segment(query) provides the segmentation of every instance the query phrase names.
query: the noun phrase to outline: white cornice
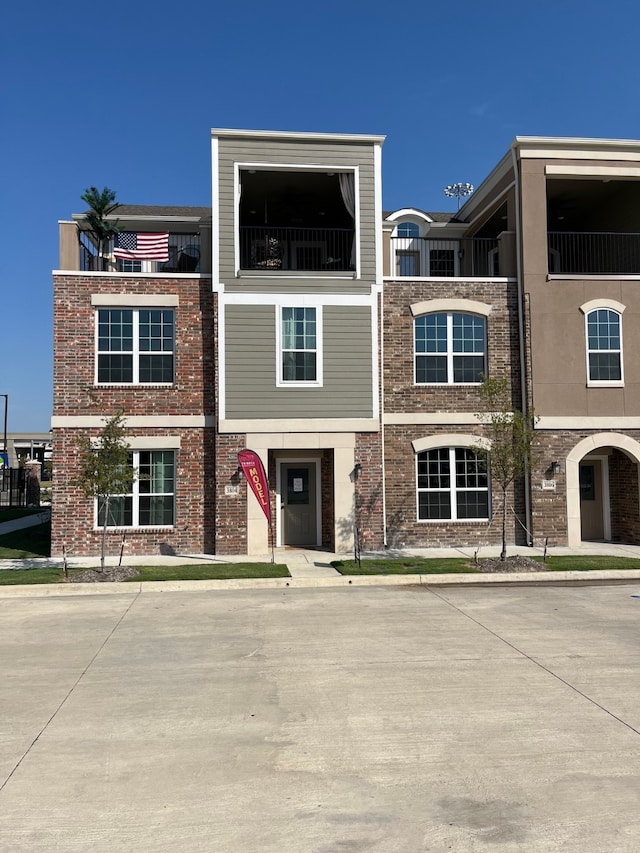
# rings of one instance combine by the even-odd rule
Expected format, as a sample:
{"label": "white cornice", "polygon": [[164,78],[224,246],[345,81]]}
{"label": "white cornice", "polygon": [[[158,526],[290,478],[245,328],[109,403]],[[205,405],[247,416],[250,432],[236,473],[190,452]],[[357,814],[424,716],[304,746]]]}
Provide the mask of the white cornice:
{"label": "white cornice", "polygon": [[287,140],[324,141],[366,143],[382,145],[386,139],[386,135],[377,135],[328,133],[260,130],[211,128],[211,137],[230,138],[245,138]]}

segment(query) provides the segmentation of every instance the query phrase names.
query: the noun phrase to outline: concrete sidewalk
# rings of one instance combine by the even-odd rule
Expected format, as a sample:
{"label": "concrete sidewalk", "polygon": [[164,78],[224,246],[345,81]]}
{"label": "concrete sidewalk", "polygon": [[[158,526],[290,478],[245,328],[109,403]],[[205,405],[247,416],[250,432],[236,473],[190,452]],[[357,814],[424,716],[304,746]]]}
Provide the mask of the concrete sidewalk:
{"label": "concrete sidewalk", "polygon": [[41,507],[40,512],[34,512],[28,515],[7,521],[0,522],[0,536],[9,533],[26,528],[43,524],[50,520],[51,516],[51,507]]}

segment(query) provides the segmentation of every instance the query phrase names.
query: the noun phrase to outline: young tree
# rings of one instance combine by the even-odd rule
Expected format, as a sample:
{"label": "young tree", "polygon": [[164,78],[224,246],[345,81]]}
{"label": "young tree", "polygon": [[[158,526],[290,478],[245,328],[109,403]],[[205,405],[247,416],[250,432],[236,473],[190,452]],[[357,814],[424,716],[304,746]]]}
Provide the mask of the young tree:
{"label": "young tree", "polygon": [[98,499],[98,516],[102,523],[102,534],[100,571],[104,571],[106,530],[108,525],[111,499],[115,496],[129,494],[136,478],[136,473],[130,463],[130,453],[126,438],[123,414],[119,413],[105,420],[105,424],[97,437],[93,439],[86,434],[80,435],[78,439],[79,459],[79,471],[72,483],[79,487],[87,497]]}
{"label": "young tree", "polygon": [[486,434],[490,447],[477,446],[473,448],[476,453],[485,459],[487,467],[493,481],[499,485],[502,493],[502,547],[500,558],[503,562],[507,557],[506,537],[507,490],[516,478],[522,477],[531,466],[532,458],[532,447],[536,419],[532,410],[526,413],[520,410],[514,410],[508,384],[505,379],[485,377],[479,390],[484,410],[475,416],[486,426]]}
{"label": "young tree", "polygon": [[108,219],[111,215],[120,205],[116,201],[116,192],[105,186],[101,192],[95,187],[90,187],[85,190],[81,196],[81,200],[87,204],[89,209],[85,214],[97,248],[98,263],[105,269],[105,256],[108,250],[110,241],[115,234],[119,233],[119,221]]}

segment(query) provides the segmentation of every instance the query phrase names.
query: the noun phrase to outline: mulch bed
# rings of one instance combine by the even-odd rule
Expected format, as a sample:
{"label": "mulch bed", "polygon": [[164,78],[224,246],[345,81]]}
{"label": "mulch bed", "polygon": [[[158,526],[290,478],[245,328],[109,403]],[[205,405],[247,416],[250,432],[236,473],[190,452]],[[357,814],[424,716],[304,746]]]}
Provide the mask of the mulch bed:
{"label": "mulch bed", "polygon": [[527,572],[546,571],[546,567],[544,563],[537,562],[525,556],[517,555],[505,558],[507,559],[503,561],[499,558],[493,558],[479,559],[478,562],[473,564],[479,572],[494,573]]}
{"label": "mulch bed", "polygon": [[70,575],[65,582],[74,583],[89,583],[112,582],[120,582],[140,575],[139,571],[130,567],[121,566],[113,568],[107,568],[102,572],[98,570],[86,570]]}

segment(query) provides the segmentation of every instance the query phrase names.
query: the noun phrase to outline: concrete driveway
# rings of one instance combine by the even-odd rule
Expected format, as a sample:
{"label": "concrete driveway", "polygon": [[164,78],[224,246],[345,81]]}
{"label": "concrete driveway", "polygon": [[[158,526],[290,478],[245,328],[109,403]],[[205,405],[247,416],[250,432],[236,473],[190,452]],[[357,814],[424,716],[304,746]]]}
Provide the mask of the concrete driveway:
{"label": "concrete driveway", "polygon": [[0,849],[4,851],[177,851],[299,853],[457,851],[638,851],[640,847],[640,601],[640,582],[628,585],[565,587],[415,588],[411,587],[126,593],[50,598],[37,596],[0,598]]}

